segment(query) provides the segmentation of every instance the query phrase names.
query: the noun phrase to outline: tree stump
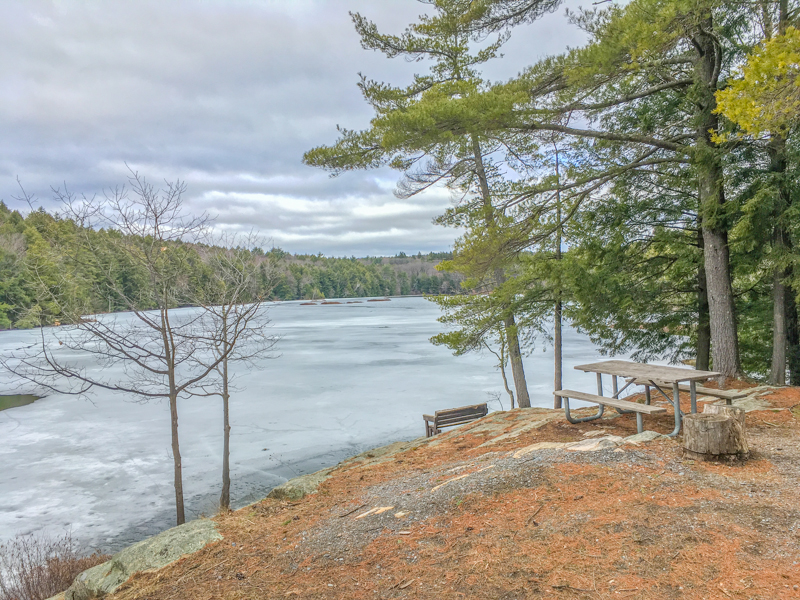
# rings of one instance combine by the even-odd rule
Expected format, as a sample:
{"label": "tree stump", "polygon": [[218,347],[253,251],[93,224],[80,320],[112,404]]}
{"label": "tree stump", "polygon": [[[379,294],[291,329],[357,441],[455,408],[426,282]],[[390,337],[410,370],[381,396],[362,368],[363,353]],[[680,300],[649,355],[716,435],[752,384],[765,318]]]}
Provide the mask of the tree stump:
{"label": "tree stump", "polygon": [[700,414],[694,414],[686,415],[683,422],[684,427],[683,442],[685,456],[701,460],[742,460],[747,458],[749,451],[745,435],[744,420],[744,412],[736,407],[720,406],[712,405],[711,411]]}
{"label": "tree stump", "polygon": [[744,433],[745,425],[745,412],[742,408],[733,406],[716,404],[709,404],[704,405],[703,414],[719,414],[735,418],[739,421]]}

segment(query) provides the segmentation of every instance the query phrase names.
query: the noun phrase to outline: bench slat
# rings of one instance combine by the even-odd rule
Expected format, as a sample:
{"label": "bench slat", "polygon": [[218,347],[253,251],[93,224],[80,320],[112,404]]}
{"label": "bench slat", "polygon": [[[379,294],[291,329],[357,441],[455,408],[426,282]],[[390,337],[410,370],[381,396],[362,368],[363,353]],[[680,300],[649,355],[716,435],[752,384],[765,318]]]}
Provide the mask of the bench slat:
{"label": "bench slat", "polygon": [[486,415],[486,413],[478,411],[472,411],[470,412],[466,412],[455,414],[450,413],[446,414],[437,414],[435,418],[438,422],[443,422],[447,420],[469,418],[479,418]]}
{"label": "bench slat", "polygon": [[[722,390],[696,385],[696,392],[701,395],[713,396],[728,400],[733,400],[743,398],[747,396],[747,392],[740,390]],[[633,381],[638,385],[652,385],[651,380],[638,378]],[[661,387],[666,389],[672,389],[672,384],[663,382],[658,380],[654,381]],[[682,392],[690,392],[690,385],[680,384],[678,389]]]}
{"label": "bench slat", "polygon": [[658,414],[666,412],[666,408],[658,406],[640,404],[635,402],[617,399],[571,390],[559,390],[554,392],[554,396],[565,397],[571,399],[591,402],[625,410],[629,410],[646,414]]}
{"label": "bench slat", "polygon": [[438,417],[435,419],[438,424],[443,425],[454,423],[460,423],[472,421],[485,416],[485,413],[473,413],[469,414],[456,416]]}
{"label": "bench slat", "polygon": [[437,428],[447,427],[459,425],[472,422],[481,417],[477,417],[475,418],[449,421],[445,422],[437,421],[436,424]]}
{"label": "bench slat", "polygon": [[453,409],[440,410],[435,413],[438,416],[444,416],[466,414],[485,414],[487,411],[487,405],[477,405],[475,406],[461,407]]}
{"label": "bench slat", "polygon": [[479,418],[486,415],[486,413],[479,411],[473,411],[468,413],[436,415],[436,421],[443,422],[447,420],[459,420],[465,418]]}

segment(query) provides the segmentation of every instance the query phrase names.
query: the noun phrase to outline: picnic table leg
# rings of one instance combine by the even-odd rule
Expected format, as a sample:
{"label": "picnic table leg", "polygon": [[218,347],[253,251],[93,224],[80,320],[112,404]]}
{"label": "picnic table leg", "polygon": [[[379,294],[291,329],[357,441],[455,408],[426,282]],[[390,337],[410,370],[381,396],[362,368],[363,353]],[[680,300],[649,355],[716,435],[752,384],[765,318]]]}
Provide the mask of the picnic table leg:
{"label": "picnic table leg", "polygon": [[696,382],[692,380],[690,383],[690,389],[691,409],[691,413],[697,413],[697,401],[696,386]]}
{"label": "picnic table leg", "polygon": [[645,402],[646,406],[651,404],[651,399],[650,386],[646,385],[645,386]]}
{"label": "picnic table leg", "polygon": [[[620,390],[618,387],[618,379],[616,375],[612,375],[612,398],[618,399],[620,393],[626,389],[631,385],[632,381],[628,381],[628,383]],[[598,395],[603,396],[602,389],[602,384],[600,379],[600,375],[598,372]],[[619,408],[615,408],[618,414],[629,414],[636,411],[625,410]]]}
{"label": "picnic table leg", "polygon": [[597,381],[598,396],[603,396],[602,375],[599,371],[596,375]]}
{"label": "picnic table leg", "polygon": [[680,431],[681,425],[681,412],[680,408],[679,385],[676,381],[673,385],[673,401],[675,417],[675,428],[673,432],[667,435],[669,437],[676,437]]}
{"label": "picnic table leg", "polygon": [[562,397],[564,410],[565,410],[565,416],[568,421],[573,424],[584,422],[592,421],[600,418],[603,416],[605,407],[604,405],[599,405],[598,412],[594,415],[587,417],[579,418],[575,418],[571,417],[568,397]]}
{"label": "picnic table leg", "polygon": [[643,431],[643,417],[642,413],[637,412],[636,414],[637,432],[638,433],[642,433]]}

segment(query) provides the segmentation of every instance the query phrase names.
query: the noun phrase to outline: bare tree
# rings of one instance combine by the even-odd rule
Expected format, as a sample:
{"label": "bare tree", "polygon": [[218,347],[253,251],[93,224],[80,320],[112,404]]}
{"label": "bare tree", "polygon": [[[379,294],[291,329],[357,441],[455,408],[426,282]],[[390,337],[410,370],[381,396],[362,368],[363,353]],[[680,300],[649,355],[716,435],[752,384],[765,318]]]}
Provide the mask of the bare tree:
{"label": "bare tree", "polygon": [[[178,398],[190,396],[227,356],[224,352],[211,360],[202,360],[216,339],[208,330],[206,311],[200,310],[175,312],[176,308],[189,302],[193,292],[187,276],[192,249],[184,243],[205,233],[209,220],[207,216],[186,217],[183,208],[184,184],[167,182],[165,188],[157,189],[132,170],[128,186],[105,192],[102,197],[76,197],[66,190],[54,189],[56,197],[62,201],[65,213],[77,222],[77,249],[91,259],[104,293],[130,314],[86,317],[87,307],[71,302],[40,277],[39,293],[44,299],[57,304],[68,325],[58,328],[41,329],[41,342],[37,347],[23,349],[12,359],[4,359],[4,366],[17,375],[51,390],[64,393],[83,393],[94,387],[134,395],[143,401],[165,398],[169,401],[177,524],[185,523],[182,467],[178,431]],[[123,256],[130,271],[138,277],[147,278],[148,285],[136,286],[119,279],[118,265],[109,257],[108,244],[114,245],[114,256]],[[37,264],[31,264],[32,275],[37,281]],[[107,229],[108,235],[98,235],[97,229]],[[103,367],[89,371],[84,364]],[[112,367],[122,368],[122,377]]]}
{"label": "bare tree", "polygon": [[203,254],[204,261],[210,268],[209,280],[205,289],[202,306],[208,318],[213,341],[209,358],[218,376],[215,380],[205,383],[199,395],[218,395],[222,398],[223,412],[223,440],[221,509],[230,510],[230,422],[229,411],[232,376],[228,365],[233,361],[251,363],[254,358],[276,358],[271,352],[278,340],[277,336],[268,334],[267,329],[270,323],[264,306],[265,296],[271,285],[263,281],[261,267],[267,263],[260,261],[247,249],[264,245],[252,234],[243,238],[235,236],[219,239]]}
{"label": "bare tree", "polygon": [[508,359],[507,342],[504,328],[498,327],[494,330],[497,337],[498,351],[494,350],[485,338],[480,341],[485,349],[495,356],[498,362],[497,367],[501,374],[505,390],[509,396],[511,409],[515,409],[515,398],[514,393],[509,387],[506,372],[506,367],[508,363]]}

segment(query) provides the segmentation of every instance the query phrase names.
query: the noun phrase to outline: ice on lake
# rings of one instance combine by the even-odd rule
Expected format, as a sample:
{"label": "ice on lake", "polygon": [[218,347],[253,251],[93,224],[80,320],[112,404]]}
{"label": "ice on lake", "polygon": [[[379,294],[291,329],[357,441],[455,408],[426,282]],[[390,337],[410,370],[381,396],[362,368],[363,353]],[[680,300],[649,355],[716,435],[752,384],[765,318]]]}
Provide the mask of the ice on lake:
{"label": "ice on lake", "polygon": [[[281,337],[276,358],[236,367],[238,392],[231,397],[232,437],[231,441],[232,499],[238,507],[259,499],[285,479],[335,464],[338,460],[376,446],[425,435],[421,414],[445,408],[489,401],[491,409],[509,408],[493,355],[453,356],[448,349],[431,345],[429,338],[441,331],[438,306],[421,298],[399,298],[389,302],[304,306],[297,302],[277,303],[268,309],[273,332]],[[0,411],[0,542],[20,533],[47,531],[58,534],[71,529],[73,538],[95,549],[114,550],[174,525],[174,498],[168,403],[155,401],[142,403],[133,398],[94,390],[85,398],[53,394],[28,405]],[[179,400],[179,423],[187,517],[213,514],[219,496],[222,445],[221,402],[217,397]],[[592,390],[594,377],[572,370],[574,365],[602,358],[586,337],[567,329],[564,336],[564,387]],[[533,405],[552,407],[552,348],[538,348],[523,361]],[[36,343],[38,331],[0,332],[0,352],[9,353],[22,346]]]}

